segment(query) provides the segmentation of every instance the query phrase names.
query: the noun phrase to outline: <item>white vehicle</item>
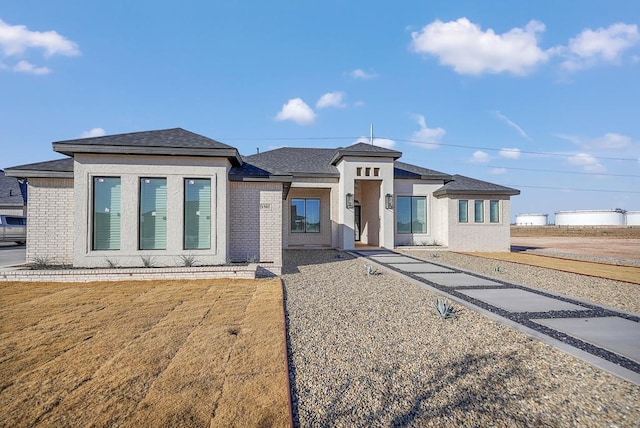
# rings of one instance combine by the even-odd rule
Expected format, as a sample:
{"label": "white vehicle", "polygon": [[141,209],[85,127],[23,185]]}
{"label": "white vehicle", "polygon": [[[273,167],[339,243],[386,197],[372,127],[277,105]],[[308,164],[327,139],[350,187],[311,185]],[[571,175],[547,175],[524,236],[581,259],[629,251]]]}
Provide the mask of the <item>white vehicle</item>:
{"label": "white vehicle", "polygon": [[6,215],[0,215],[0,242],[15,242],[19,244],[24,244],[26,241],[26,217],[22,216]]}

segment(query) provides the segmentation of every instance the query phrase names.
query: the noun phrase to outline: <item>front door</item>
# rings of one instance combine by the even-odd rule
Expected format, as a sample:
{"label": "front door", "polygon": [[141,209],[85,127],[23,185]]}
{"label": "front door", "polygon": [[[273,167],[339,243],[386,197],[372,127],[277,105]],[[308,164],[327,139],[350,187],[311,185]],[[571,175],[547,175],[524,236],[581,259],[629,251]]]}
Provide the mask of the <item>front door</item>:
{"label": "front door", "polygon": [[361,213],[361,206],[359,205],[355,205],[354,208],[354,238],[356,242],[360,242],[360,235]]}

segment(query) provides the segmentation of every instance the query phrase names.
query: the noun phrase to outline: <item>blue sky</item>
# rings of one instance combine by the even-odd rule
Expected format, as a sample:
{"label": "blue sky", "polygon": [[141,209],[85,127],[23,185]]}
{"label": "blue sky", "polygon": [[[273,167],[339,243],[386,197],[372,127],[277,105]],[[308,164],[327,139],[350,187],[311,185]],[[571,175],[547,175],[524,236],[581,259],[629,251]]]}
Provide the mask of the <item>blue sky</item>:
{"label": "blue sky", "polygon": [[0,11],[0,168],[62,157],[51,150],[51,142],[87,136],[181,127],[237,147],[243,155],[283,146],[330,147],[347,146],[368,135],[372,123],[377,143],[403,152],[403,161],[448,173],[457,173],[521,189],[521,195],[512,198],[512,213],[547,213],[575,209],[640,209],[640,6],[636,1],[549,1],[363,2],[326,0],[322,2],[120,1],[107,2],[3,0]]}

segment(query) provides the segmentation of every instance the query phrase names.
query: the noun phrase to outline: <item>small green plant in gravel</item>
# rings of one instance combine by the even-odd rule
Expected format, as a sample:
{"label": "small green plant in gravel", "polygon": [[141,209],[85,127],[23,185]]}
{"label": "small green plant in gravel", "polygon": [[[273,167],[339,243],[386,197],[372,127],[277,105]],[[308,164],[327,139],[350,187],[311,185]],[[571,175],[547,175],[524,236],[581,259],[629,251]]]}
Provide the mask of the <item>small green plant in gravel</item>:
{"label": "small green plant in gravel", "polygon": [[376,275],[380,275],[381,273],[379,272],[371,266],[369,265],[365,265],[365,269],[367,276]]}
{"label": "small green plant in gravel", "polygon": [[494,266],[493,270],[495,273],[499,273],[502,274],[507,272],[499,265],[495,265],[497,266]]}
{"label": "small green plant in gravel", "polygon": [[438,316],[444,319],[452,318],[455,317],[455,313],[456,311],[454,307],[444,300],[437,299],[435,305],[435,311]]}

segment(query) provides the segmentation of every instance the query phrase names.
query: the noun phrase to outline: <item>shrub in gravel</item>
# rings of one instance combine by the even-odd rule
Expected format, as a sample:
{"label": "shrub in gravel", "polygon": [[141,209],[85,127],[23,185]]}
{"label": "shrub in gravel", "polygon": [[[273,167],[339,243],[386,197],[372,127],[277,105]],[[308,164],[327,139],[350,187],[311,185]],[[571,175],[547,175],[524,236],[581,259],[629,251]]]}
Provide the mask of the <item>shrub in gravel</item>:
{"label": "shrub in gravel", "polygon": [[445,319],[455,317],[455,308],[447,302],[443,300],[437,299],[435,305],[435,311],[438,316]]}

